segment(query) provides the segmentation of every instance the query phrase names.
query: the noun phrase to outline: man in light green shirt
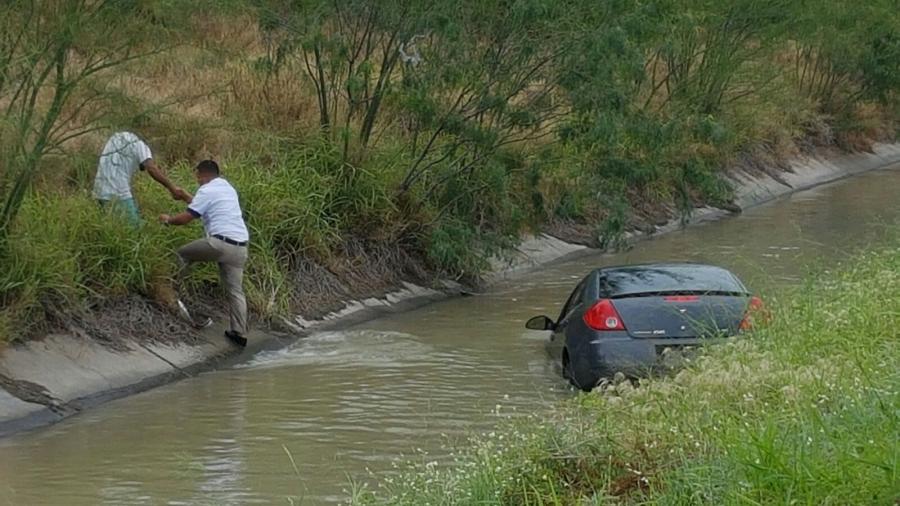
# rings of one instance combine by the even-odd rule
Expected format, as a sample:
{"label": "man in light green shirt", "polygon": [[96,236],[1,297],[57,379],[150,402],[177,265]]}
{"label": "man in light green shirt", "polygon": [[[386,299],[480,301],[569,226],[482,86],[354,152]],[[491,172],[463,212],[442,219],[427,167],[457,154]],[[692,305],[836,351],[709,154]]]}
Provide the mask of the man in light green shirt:
{"label": "man in light green shirt", "polygon": [[93,196],[103,207],[115,207],[122,210],[133,225],[140,224],[139,212],[131,191],[131,179],[138,170],[145,171],[155,180],[169,191],[175,200],[189,201],[190,195],[170,181],[164,172],[155,164],[149,146],[132,132],[116,132],[106,142],[99,160],[97,172],[94,183]]}

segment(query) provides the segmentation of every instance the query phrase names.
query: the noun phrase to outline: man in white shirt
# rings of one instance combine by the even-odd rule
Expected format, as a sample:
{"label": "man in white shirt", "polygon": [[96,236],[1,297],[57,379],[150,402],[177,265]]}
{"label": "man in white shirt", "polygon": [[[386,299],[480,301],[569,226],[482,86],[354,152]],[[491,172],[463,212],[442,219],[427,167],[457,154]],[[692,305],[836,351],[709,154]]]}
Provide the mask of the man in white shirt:
{"label": "man in white shirt", "polygon": [[248,255],[249,234],[243,218],[236,190],[224,178],[220,177],[218,164],[211,160],[203,160],[195,167],[195,175],[200,186],[195,195],[189,199],[187,210],[173,216],[161,214],[159,218],[160,222],[169,225],[184,225],[200,217],[207,235],[180,248],[177,253],[182,266],[178,278],[183,279],[193,262],[210,261],[218,263],[220,279],[226,292],[229,307],[230,329],[224,333],[232,341],[242,346],[247,342],[243,335],[247,327],[247,315],[246,302],[242,286],[243,271]]}
{"label": "man in white shirt", "polygon": [[189,195],[170,181],[162,170],[155,164],[149,146],[132,132],[116,132],[107,140],[100,157],[93,189],[93,196],[102,207],[113,206],[121,208],[134,225],[140,224],[139,212],[131,191],[131,180],[137,170],[145,170],[151,177],[168,190],[174,199],[188,201]]}

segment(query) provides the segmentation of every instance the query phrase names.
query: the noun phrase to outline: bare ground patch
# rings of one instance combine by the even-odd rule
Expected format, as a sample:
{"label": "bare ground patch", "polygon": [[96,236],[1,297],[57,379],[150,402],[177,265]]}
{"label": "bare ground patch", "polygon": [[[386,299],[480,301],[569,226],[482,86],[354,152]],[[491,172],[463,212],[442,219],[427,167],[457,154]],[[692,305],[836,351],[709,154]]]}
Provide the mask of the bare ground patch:
{"label": "bare ground patch", "polygon": [[294,293],[292,299],[292,311],[308,318],[320,318],[329,313],[343,308],[347,300],[377,297],[401,287],[403,281],[422,282],[433,278],[421,258],[412,254],[400,244],[352,239],[345,243],[339,255],[320,263],[306,258],[299,258],[294,270]]}
{"label": "bare ground patch", "polygon": [[94,340],[113,349],[124,351],[128,349],[128,342],[146,343],[151,342],[170,344],[196,344],[202,341],[200,334],[189,325],[182,321],[170,310],[146,298],[136,295],[103,301],[86,310],[52,310],[52,322],[58,329],[79,337]]}

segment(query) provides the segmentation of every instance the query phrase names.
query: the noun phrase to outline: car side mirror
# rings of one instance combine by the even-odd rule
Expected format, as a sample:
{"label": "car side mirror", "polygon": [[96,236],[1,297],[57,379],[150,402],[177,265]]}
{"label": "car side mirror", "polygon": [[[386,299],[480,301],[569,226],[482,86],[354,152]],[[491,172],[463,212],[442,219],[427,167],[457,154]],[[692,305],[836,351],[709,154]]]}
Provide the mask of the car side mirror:
{"label": "car side mirror", "polygon": [[532,330],[553,330],[556,328],[556,324],[549,318],[546,316],[542,315],[540,316],[536,316],[528,320],[525,325],[526,328]]}

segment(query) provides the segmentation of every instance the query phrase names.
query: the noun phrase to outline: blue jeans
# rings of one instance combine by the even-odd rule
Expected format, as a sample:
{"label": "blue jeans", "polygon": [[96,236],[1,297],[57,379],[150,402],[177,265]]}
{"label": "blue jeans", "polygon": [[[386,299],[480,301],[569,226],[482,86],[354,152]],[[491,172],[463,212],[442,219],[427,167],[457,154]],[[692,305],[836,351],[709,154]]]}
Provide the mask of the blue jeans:
{"label": "blue jeans", "polygon": [[106,209],[110,209],[123,214],[128,220],[131,225],[135,226],[139,226],[141,222],[137,205],[133,198],[127,198],[129,199],[98,200],[100,207]]}

